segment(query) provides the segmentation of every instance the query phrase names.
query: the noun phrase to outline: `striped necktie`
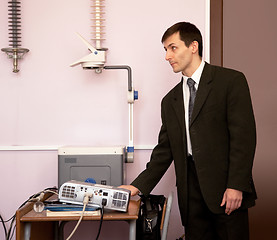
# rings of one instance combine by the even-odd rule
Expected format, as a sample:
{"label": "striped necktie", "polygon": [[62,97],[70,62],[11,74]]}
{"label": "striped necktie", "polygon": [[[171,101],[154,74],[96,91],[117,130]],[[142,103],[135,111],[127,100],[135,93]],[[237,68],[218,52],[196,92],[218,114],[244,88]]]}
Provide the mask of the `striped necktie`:
{"label": "striped necktie", "polygon": [[196,95],[195,82],[192,78],[188,78],[187,81],[187,85],[188,83],[190,93],[189,104],[189,122],[190,122],[193,109],[195,99]]}

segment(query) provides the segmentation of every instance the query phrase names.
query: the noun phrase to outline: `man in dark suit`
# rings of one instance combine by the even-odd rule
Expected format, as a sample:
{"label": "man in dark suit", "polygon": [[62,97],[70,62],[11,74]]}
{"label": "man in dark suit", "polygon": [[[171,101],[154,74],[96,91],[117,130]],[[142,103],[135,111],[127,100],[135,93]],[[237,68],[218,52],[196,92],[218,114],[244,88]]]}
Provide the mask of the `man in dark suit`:
{"label": "man in dark suit", "polygon": [[[202,60],[202,51],[203,47],[201,33],[192,23],[180,22],[170,27],[163,35],[162,42],[166,51],[166,59],[172,67],[175,73],[182,72],[182,80],[162,100],[161,110],[162,124],[157,145],[154,149],[146,168],[130,185],[120,186],[131,190],[133,196],[140,192],[146,195],[150,193],[162,177],[173,161],[175,166],[176,180],[179,207],[183,225],[185,226],[186,240],[249,240],[248,219],[248,208],[255,205],[256,195],[252,177],[252,169],[256,143],[256,136],[255,123],[249,90],[245,77],[241,72],[211,65]],[[190,87],[187,82],[193,82]]]}

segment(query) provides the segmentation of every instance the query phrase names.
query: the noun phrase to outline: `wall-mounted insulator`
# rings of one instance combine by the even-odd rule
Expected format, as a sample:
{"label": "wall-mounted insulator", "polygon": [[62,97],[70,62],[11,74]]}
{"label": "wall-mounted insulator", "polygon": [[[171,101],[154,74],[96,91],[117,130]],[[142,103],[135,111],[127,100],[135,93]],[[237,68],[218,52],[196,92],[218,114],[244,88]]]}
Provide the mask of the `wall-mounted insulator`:
{"label": "wall-mounted insulator", "polygon": [[105,11],[104,13],[105,4],[105,0],[92,0],[93,2],[92,8],[92,12],[93,18],[92,16],[93,26],[92,24],[93,32],[93,36],[92,40],[95,40],[96,45],[96,49],[102,49],[101,46],[101,42],[106,39],[103,38],[104,33],[103,30],[105,26],[104,25],[105,20],[104,17]]}
{"label": "wall-mounted insulator", "polygon": [[20,1],[14,0],[8,2],[9,11],[8,15],[9,23],[8,28],[9,26],[9,47],[7,48],[2,48],[1,50],[7,54],[9,58],[13,58],[13,72],[15,73],[19,72],[18,65],[18,60],[24,57],[22,56],[29,51],[29,49],[23,48],[21,48],[21,8],[20,10],[21,5]]}
{"label": "wall-mounted insulator", "polygon": [[95,40],[95,47],[79,34],[78,35],[91,52],[87,55],[76,61],[69,66],[74,66],[80,64],[82,65],[83,69],[94,69],[96,73],[101,73],[106,61],[106,51],[109,49],[101,47],[101,41],[105,39],[102,37],[104,33],[103,30],[104,26],[103,22],[106,20],[103,17],[104,13],[103,8],[104,10],[104,0],[92,0],[93,2],[92,6],[93,10],[92,9],[93,19],[93,38],[90,40]]}

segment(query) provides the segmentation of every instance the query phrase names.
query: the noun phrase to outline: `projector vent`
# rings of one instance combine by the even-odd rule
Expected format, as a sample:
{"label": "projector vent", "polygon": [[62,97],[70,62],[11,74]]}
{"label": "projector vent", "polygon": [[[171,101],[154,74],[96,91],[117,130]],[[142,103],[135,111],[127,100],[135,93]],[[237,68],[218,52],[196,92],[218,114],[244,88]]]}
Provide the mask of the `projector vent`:
{"label": "projector vent", "polygon": [[120,192],[115,192],[113,196],[112,206],[114,207],[121,208],[125,208],[128,202],[128,195]]}
{"label": "projector vent", "polygon": [[75,186],[65,185],[62,191],[62,197],[70,198],[74,199],[75,197]]}

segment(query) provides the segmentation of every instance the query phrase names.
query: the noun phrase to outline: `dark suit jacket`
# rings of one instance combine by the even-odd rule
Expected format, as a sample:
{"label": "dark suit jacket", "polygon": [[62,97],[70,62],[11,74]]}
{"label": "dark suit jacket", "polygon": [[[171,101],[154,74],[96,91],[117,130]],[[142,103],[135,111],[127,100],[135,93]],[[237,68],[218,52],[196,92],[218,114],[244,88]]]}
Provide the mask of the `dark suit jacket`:
{"label": "dark suit jacket", "polygon": [[[256,194],[252,177],[252,168],[256,143],[256,136],[255,123],[249,90],[246,80],[243,74],[237,71],[220,67],[210,65],[206,63],[201,77],[196,97],[190,125],[190,135],[191,139],[193,156],[201,190],[205,201],[210,210],[215,213],[224,213],[224,208],[219,206],[226,188],[231,188],[243,191],[243,197],[242,208],[247,208],[255,205]],[[176,182],[179,207],[183,225],[185,225],[187,200],[187,146],[182,81],[163,98],[161,110],[162,122],[158,144],[154,149],[146,168],[131,184],[135,186],[145,195],[149,194],[162,177],[170,165],[172,161],[174,162],[176,177]]]}

